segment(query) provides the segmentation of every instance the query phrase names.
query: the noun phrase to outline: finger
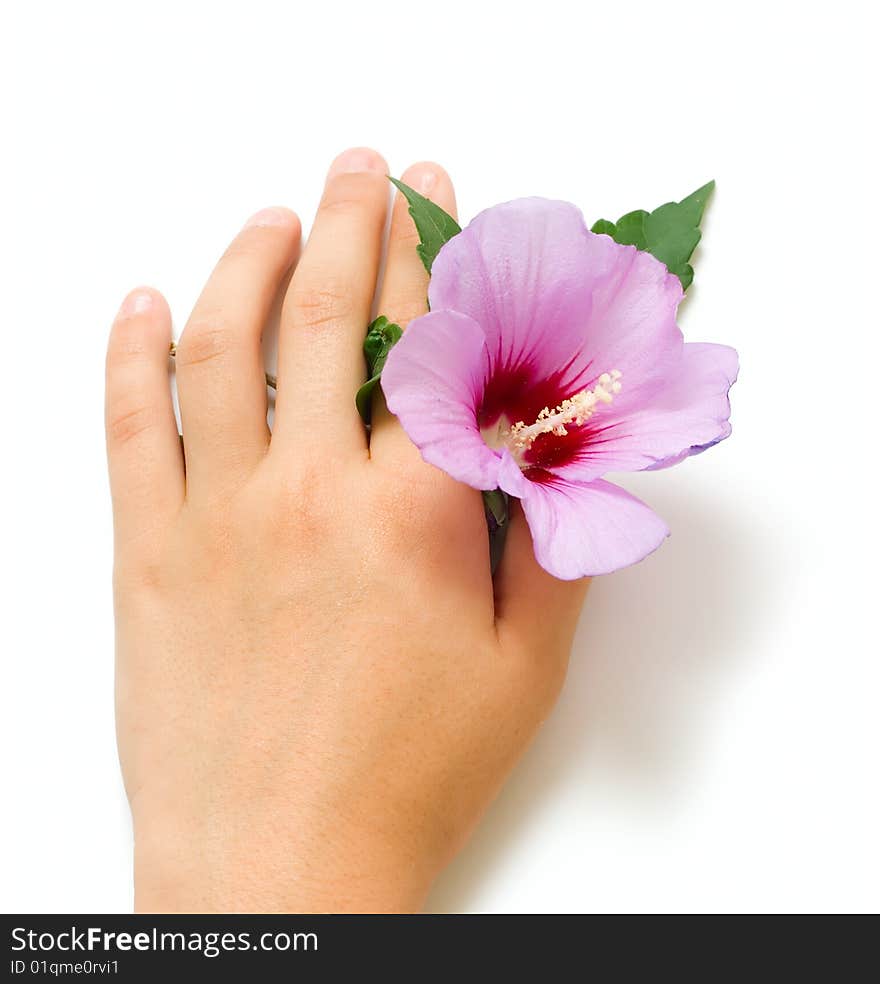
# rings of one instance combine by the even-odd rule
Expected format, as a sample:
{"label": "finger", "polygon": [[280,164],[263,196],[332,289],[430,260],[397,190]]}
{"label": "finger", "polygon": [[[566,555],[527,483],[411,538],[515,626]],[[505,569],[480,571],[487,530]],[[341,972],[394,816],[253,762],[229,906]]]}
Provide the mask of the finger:
{"label": "finger", "polygon": [[555,578],[542,568],[535,558],[530,531],[518,500],[511,498],[509,528],[502,558],[495,576],[495,602],[496,624],[500,641],[516,650],[568,653],[589,583],[589,578],[572,581],[563,581]]}
{"label": "finger", "polygon": [[128,294],[114,322],[108,345],[106,364],[105,412],[108,461],[117,539],[129,540],[155,528],[179,509],[184,497],[184,471],[178,431],[173,409],[169,379],[169,346],[171,338],[171,316],[166,302],[159,293],[147,288],[140,288]]}
{"label": "finger", "polygon": [[261,343],[262,332],[283,279],[294,260],[300,242],[300,222],[288,209],[270,208],[257,213],[234,240],[217,265],[203,291],[184,330],[177,349],[177,381],[187,468],[187,493],[200,487],[216,489],[218,484],[233,482],[257,466],[268,448],[267,395]]}
{"label": "finger", "polygon": [[279,345],[279,364],[273,448],[308,445],[321,448],[322,454],[366,448],[365,433],[355,407],[355,392],[366,377],[362,345],[369,320],[380,258],[389,194],[386,163],[375,151],[359,148],[342,153],[332,164],[311,234],[284,300]]}
{"label": "finger", "polygon": [[[427,312],[428,275],[416,250],[420,238],[408,209],[406,199],[398,192],[393,206],[385,275],[377,311],[405,328],[409,322]],[[403,175],[401,180],[455,217],[456,209],[454,190],[449,176],[438,164],[423,162],[412,166]],[[374,401],[370,446],[371,454],[416,455],[416,450],[395,419],[387,410],[378,387]]]}

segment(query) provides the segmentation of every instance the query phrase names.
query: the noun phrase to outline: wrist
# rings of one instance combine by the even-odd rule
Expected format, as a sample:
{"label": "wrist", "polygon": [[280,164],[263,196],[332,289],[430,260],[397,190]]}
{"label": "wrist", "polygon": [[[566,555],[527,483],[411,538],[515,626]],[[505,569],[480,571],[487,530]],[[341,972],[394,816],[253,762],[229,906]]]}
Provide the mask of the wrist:
{"label": "wrist", "polygon": [[414,852],[408,852],[384,843],[382,839],[340,826],[321,830],[302,826],[280,832],[257,828],[242,835],[233,832],[245,825],[226,820],[210,826],[201,824],[198,832],[171,831],[165,824],[140,825],[135,834],[134,872],[135,912],[412,912],[420,910],[436,871]]}

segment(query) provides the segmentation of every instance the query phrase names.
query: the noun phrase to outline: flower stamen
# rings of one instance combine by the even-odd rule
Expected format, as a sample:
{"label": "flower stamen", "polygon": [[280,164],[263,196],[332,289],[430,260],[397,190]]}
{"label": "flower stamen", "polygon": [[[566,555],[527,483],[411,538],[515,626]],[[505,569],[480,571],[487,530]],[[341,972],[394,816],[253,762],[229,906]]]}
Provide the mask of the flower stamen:
{"label": "flower stamen", "polygon": [[522,421],[512,424],[500,436],[515,458],[521,460],[522,456],[540,436],[551,433],[560,437],[567,435],[569,426],[581,426],[592,416],[600,404],[610,404],[614,396],[620,392],[622,373],[617,369],[601,374],[592,389],[586,389],[563,401],[555,408],[544,407],[533,424],[527,425]]}

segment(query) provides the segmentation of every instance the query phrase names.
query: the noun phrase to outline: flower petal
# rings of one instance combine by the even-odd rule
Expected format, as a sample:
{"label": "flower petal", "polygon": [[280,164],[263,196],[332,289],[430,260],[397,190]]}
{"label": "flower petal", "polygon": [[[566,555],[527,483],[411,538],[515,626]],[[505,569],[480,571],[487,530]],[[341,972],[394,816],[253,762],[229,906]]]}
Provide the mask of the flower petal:
{"label": "flower petal", "polygon": [[563,477],[581,481],[590,481],[611,471],[634,471],[667,467],[718,443],[730,434],[730,407],[728,391],[737,378],[738,358],[736,351],[728,346],[706,343],[689,343],[684,346],[680,362],[663,387],[644,407],[619,416],[616,405],[598,413],[585,427],[581,449],[571,461],[551,471]]}
{"label": "flower petal", "polygon": [[546,405],[553,406],[594,382],[601,373],[618,368],[625,377],[620,406],[636,406],[659,387],[667,367],[678,360],[683,342],[674,318],[682,293],[680,281],[651,255],[614,242],[610,237],[589,232],[579,209],[568,203],[531,197],[495,206],[478,215],[464,230],[445,245],[434,262],[429,292],[432,310],[452,309],[472,317],[484,329],[492,368],[483,423],[490,423],[503,413],[512,421],[531,419]]}
{"label": "flower petal", "polygon": [[488,356],[485,335],[478,324],[466,316],[451,311],[436,311],[414,320],[389,355],[382,374],[381,383],[389,410],[396,415],[410,438],[419,448],[424,459],[442,469],[456,479],[480,490],[497,488],[497,475],[500,459],[485,443],[478,427],[476,414],[483,394],[488,368]]}
{"label": "flower petal", "polygon": [[542,379],[566,367],[582,349],[593,287],[607,273],[601,264],[591,263],[585,222],[579,209],[568,203],[537,198],[527,198],[495,206],[479,214],[462,232],[447,243],[434,261],[429,291],[431,310],[452,309],[471,316],[485,331],[493,370],[529,367],[535,379]]}
{"label": "flower petal", "polygon": [[665,265],[648,253],[615,243],[609,236],[589,234],[595,263],[601,255],[610,272],[594,289],[591,315],[585,342],[591,361],[586,383],[591,386],[600,372],[622,371],[622,390],[614,399],[615,415],[643,406],[664,386],[672,368],[679,364],[684,343],[682,334],[676,323],[676,312],[683,296],[680,279],[669,273]]}
{"label": "flower petal", "polygon": [[[536,558],[542,567],[555,577],[566,580],[609,573],[642,560],[660,545],[669,532],[665,523],[642,502],[617,486],[601,480],[588,483],[579,483],[548,475],[545,481],[537,482],[526,481],[522,496],[523,509],[531,531]],[[510,464],[502,463],[500,479],[503,488],[510,479],[515,486],[517,480],[507,470],[517,465],[511,460]]]}

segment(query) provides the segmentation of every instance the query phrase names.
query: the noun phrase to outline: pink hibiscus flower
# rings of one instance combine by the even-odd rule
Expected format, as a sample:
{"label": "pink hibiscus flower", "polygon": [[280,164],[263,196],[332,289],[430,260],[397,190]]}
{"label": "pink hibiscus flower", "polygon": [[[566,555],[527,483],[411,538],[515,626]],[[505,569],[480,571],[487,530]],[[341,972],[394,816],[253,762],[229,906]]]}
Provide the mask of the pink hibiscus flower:
{"label": "pink hibiscus flower", "polygon": [[532,197],[489,208],[444,246],[434,261],[429,291],[431,312],[413,322],[389,355],[381,380],[387,403],[426,460],[477,490],[501,489],[521,500],[539,564],[562,580],[607,573],[638,561],[657,548],[669,532],[664,522],[638,499],[602,478],[606,473],[663,468],[718,443],[730,434],[728,391],[737,375],[737,353],[726,345],[685,343],[674,318],[683,293],[679,279],[650,254],[590,232],[576,206]]}

